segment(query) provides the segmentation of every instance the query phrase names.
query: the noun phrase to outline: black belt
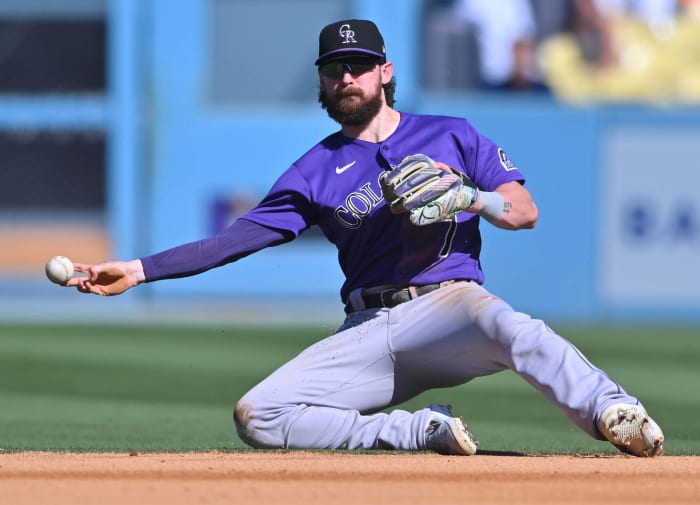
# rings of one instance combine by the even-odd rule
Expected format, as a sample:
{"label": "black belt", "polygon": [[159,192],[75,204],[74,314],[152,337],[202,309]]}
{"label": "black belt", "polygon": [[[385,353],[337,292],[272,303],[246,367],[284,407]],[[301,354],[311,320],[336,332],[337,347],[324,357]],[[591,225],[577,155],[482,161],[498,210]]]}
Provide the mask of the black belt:
{"label": "black belt", "polygon": [[[401,288],[388,288],[375,293],[362,294],[362,299],[366,308],[391,308],[416,298],[434,291],[442,287],[458,282],[470,282],[464,278],[459,280],[452,280],[439,283],[405,287]],[[347,303],[345,307],[345,312],[349,314],[355,310],[351,303]]]}

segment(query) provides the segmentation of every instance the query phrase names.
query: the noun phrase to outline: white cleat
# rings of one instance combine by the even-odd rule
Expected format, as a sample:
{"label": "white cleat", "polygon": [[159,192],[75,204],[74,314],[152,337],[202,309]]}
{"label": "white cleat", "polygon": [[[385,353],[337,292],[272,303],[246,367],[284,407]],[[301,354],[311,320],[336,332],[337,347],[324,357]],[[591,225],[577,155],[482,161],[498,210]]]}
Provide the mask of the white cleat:
{"label": "white cleat", "polygon": [[425,442],[426,448],[440,454],[451,455],[462,455],[467,456],[476,454],[478,443],[463,422],[462,418],[452,417],[451,407],[433,404],[429,406],[432,414],[425,431]]}
{"label": "white cleat", "polygon": [[621,451],[640,457],[662,456],[664,452],[663,448],[664,436],[660,427],[648,415],[646,411],[641,405],[615,404],[606,409],[598,421],[598,425],[601,432],[607,439]]}

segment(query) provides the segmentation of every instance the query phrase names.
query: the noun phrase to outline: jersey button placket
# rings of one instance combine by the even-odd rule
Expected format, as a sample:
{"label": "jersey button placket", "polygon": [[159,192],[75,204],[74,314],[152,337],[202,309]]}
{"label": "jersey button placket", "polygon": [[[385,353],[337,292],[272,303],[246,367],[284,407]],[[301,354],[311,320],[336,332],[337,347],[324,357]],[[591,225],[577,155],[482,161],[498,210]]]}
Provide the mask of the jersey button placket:
{"label": "jersey button placket", "polygon": [[381,154],[385,161],[391,165],[394,166],[398,164],[400,160],[396,159],[395,157],[391,155],[391,149],[389,145],[387,144],[382,144],[381,149]]}

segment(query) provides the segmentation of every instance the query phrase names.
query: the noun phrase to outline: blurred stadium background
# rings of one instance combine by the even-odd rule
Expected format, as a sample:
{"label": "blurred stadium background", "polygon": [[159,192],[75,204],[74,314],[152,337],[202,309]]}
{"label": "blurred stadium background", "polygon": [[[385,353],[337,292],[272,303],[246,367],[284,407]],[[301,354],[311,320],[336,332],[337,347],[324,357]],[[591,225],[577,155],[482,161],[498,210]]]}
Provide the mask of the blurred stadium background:
{"label": "blurred stadium background", "polygon": [[[288,322],[321,318],[338,323],[343,315],[337,293],[342,279],[331,246],[312,229],[296,243],[273,249],[197,277],[148,285],[108,301],[57,288],[44,278],[43,265],[50,256],[61,254],[82,262],[134,258],[213,233],[255,203],[288,165],[337,126],[318,108],[315,67],[318,30],[327,23],[345,17],[372,18],[381,28],[398,77],[397,107],[407,112],[461,115],[503,146],[525,173],[542,215],[537,230],[514,234],[484,227],[487,286],[517,307],[538,317],[574,324],[629,323],[700,324],[700,199],[700,19],[695,2],[677,2],[678,14],[660,27],[626,15],[609,21],[618,59],[605,69],[590,65],[572,32],[565,30],[537,39],[537,62],[546,89],[484,90],[476,82],[476,43],[466,23],[449,14],[454,2],[428,0],[4,0],[0,3],[0,321],[109,319],[131,321],[175,319]],[[549,0],[548,6],[565,6],[566,0]]]}

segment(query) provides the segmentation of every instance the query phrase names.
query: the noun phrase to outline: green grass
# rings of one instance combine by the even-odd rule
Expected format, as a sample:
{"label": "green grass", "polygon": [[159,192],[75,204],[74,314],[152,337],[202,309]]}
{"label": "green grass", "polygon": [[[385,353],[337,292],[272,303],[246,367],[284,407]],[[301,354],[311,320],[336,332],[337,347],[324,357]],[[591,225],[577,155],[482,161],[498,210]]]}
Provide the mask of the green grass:
{"label": "green grass", "polygon": [[[231,410],[240,396],[277,367],[329,332],[329,328],[247,328],[55,325],[0,325],[0,450],[101,451],[157,451],[242,450],[247,447],[236,436]],[[667,454],[700,454],[700,401],[697,390],[700,379],[700,329],[639,329],[557,328],[595,363],[642,401],[665,430]],[[412,410],[433,402],[452,403],[455,413],[463,415],[481,442],[481,452],[556,453],[617,453],[610,445],[587,437],[531,387],[513,373],[505,372],[453,388],[430,391],[400,406]]]}

